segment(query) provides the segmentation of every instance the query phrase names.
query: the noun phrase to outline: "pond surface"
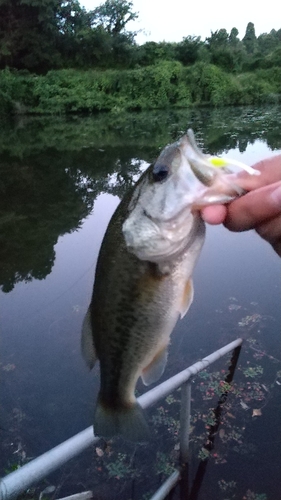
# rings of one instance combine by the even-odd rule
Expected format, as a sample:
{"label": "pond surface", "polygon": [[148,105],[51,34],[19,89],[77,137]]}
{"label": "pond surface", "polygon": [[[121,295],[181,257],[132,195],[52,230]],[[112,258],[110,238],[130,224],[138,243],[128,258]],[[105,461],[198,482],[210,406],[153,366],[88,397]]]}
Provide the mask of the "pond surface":
{"label": "pond surface", "polygon": [[[0,135],[0,252],[1,256],[0,279],[1,292],[0,341],[1,398],[0,403],[0,476],[8,473],[90,425],[99,386],[98,366],[89,374],[80,355],[80,330],[91,296],[97,255],[106,226],[121,196],[166,144],[178,138],[191,125],[204,151],[237,158],[248,164],[281,152],[281,108],[275,107],[258,109],[238,108],[219,111],[201,110],[89,117],[21,119],[14,123],[2,123]],[[269,245],[252,232],[234,234],[221,227],[209,227],[205,244],[194,274],[195,299],[190,311],[174,330],[167,367],[161,381],[238,337],[245,339],[232,386],[224,408],[220,427],[210,454],[204,446],[214,419],[213,409],[217,406],[229,360],[223,359],[193,381],[190,479],[194,498],[201,500],[239,498],[249,500],[278,499],[280,494],[281,398],[280,327],[281,323],[280,293],[281,289],[280,260]],[[46,486],[54,485],[57,490],[44,493],[49,498],[57,498],[91,488],[98,499],[148,499],[178,463],[178,442],[179,396],[177,392],[148,412],[154,437],[152,443],[146,446],[125,443],[120,439],[89,449],[28,493],[35,499]],[[137,388],[139,394],[147,390],[139,381]],[[178,488],[172,498],[183,498]],[[197,475],[204,463],[204,474]]]}

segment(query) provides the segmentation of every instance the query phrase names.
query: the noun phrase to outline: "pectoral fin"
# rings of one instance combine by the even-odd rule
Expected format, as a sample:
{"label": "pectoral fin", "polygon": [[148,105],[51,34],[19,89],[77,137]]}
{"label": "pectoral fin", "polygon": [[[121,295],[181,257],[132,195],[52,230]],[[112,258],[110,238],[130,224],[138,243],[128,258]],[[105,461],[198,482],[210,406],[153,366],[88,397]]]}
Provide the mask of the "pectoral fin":
{"label": "pectoral fin", "polygon": [[144,368],[141,374],[141,376],[142,380],[145,385],[149,385],[155,382],[160,378],[164,371],[167,361],[168,353],[166,345],[165,347],[160,350],[153,359],[149,365]]}
{"label": "pectoral fin", "polygon": [[186,283],[183,294],[179,312],[180,312],[180,315],[181,319],[183,318],[189,309],[190,306],[193,300],[194,295],[193,282],[191,278],[186,282]]}
{"label": "pectoral fin", "polygon": [[97,359],[97,357],[94,345],[93,338],[91,322],[90,309],[88,309],[84,319],[82,327],[81,344],[81,349],[83,357],[88,367],[92,369]]}

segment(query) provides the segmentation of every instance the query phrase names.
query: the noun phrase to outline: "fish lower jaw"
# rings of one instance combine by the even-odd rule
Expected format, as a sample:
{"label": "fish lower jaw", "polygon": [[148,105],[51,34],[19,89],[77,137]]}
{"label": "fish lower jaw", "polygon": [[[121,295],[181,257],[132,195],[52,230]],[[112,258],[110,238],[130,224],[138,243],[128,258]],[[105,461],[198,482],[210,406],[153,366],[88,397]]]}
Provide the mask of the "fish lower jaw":
{"label": "fish lower jaw", "polygon": [[141,251],[138,252],[135,248],[132,252],[132,253],[138,257],[141,261],[157,265],[159,270],[161,274],[166,275],[170,273],[172,268],[173,268],[174,263],[173,262],[179,252],[171,253],[153,253]]}
{"label": "fish lower jaw", "polygon": [[204,206],[215,204],[225,204],[230,202],[246,193],[246,191],[235,182],[235,179],[227,179],[227,177],[220,176],[214,184],[210,187],[205,189],[198,198],[193,205],[193,209],[200,208]]}
{"label": "fish lower jaw", "polygon": [[183,254],[188,246],[190,241],[188,234],[176,241],[172,241],[168,238],[163,238],[156,247],[151,245],[145,247],[143,246],[139,248],[135,247],[128,248],[128,251],[132,253],[137,256],[140,260],[152,263],[157,264],[162,274],[166,274],[170,272],[178,258]]}

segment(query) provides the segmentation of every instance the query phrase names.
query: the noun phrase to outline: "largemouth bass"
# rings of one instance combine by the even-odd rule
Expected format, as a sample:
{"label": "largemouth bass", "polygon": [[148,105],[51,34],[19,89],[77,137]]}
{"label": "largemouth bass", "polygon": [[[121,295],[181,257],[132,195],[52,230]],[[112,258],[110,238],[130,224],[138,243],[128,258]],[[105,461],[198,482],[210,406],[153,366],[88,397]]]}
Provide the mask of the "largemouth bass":
{"label": "largemouth bass", "polygon": [[214,167],[197,147],[191,131],[177,142],[167,146],[161,153],[155,163],[144,172],[133,188],[129,189],[117,208],[109,224],[102,243],[97,263],[91,304],[84,320],[82,335],[82,352],[90,369],[98,358],[100,365],[100,389],[94,417],[94,433],[105,438],[119,434],[132,441],[147,440],[149,433],[143,411],[136,401],[135,386],[140,375],[145,386],[156,382],[163,373],[167,359],[167,350],[171,333],[178,319],[185,316],[193,300],[192,273],[204,242],[205,225],[200,215],[200,207],[208,204],[228,202],[244,193],[234,175],[227,168],[219,169]]}

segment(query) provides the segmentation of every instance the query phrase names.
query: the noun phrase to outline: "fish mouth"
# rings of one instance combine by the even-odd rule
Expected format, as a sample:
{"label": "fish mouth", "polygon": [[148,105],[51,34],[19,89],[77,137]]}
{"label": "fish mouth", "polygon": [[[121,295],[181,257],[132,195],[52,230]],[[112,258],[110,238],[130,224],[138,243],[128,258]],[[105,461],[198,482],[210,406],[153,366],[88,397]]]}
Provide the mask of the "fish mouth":
{"label": "fish mouth", "polygon": [[227,176],[220,176],[215,178],[214,183],[209,187],[203,188],[201,195],[196,199],[192,205],[192,210],[199,210],[206,206],[217,204],[226,204],[243,195],[246,194],[247,191],[240,187]]}
{"label": "fish mouth", "polygon": [[223,194],[223,190],[226,196],[232,199],[238,196],[241,196],[247,192],[234,181],[237,180],[237,174],[232,173],[230,169],[224,168],[223,171],[218,172],[214,167],[210,166],[206,160],[201,158],[199,159],[195,159],[189,160],[190,166],[192,171],[198,180],[207,188],[205,192],[216,194],[217,196]]}
{"label": "fish mouth", "polygon": [[[186,158],[195,177],[207,188],[222,194],[228,195],[224,202],[230,201],[235,198],[248,193],[243,187],[243,176],[239,175],[246,172],[250,175],[255,176],[260,175],[260,171],[244,163],[239,160],[204,154],[197,145],[193,131],[189,129],[184,137],[180,141],[181,148]],[[221,200],[214,199],[214,203]],[[211,191],[208,192],[210,196]]]}
{"label": "fish mouth", "polygon": [[[227,203],[238,197],[240,197],[247,192],[238,184],[237,174],[227,167],[236,161],[222,159],[206,155],[200,150],[196,143],[193,131],[189,129],[186,135],[181,139],[180,144],[183,153],[189,165],[192,172],[197,180],[201,183],[202,190],[194,204],[193,208],[216,203]],[[222,163],[219,169],[216,165],[215,160]],[[244,166],[253,172],[250,173],[256,173],[251,167]],[[236,162],[241,166],[244,164]]]}
{"label": "fish mouth", "polygon": [[216,171],[207,161],[206,156],[200,149],[197,145],[195,138],[194,133],[192,129],[188,129],[187,134],[181,140],[181,145],[183,149],[184,154],[188,161],[191,169],[194,174],[199,181],[207,187],[211,187],[217,175]]}

